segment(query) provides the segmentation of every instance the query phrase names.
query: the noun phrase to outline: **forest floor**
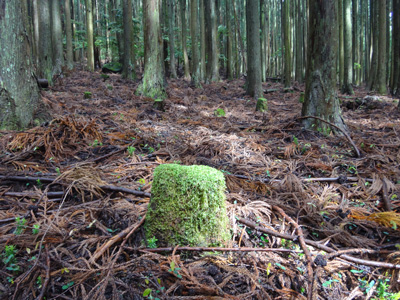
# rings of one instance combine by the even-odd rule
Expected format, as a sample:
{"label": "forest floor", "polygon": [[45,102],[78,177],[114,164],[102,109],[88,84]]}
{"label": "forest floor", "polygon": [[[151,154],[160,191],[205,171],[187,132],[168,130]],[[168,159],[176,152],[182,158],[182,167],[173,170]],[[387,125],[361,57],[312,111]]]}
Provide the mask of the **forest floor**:
{"label": "forest floor", "polygon": [[[153,100],[134,95],[138,82],[125,81],[115,73],[104,79],[100,73],[76,70],[41,93],[53,116],[53,121],[22,132],[0,131],[0,299],[308,299],[360,299],[397,299],[393,293],[400,288],[400,213],[400,137],[400,113],[396,108],[398,100],[382,97],[363,100],[368,92],[358,87],[354,97],[341,96],[344,119],[352,137],[326,135],[301,129],[299,97],[305,86],[297,85],[286,91],[280,83],[270,82],[263,84],[269,108],[266,114],[255,112],[255,102],[244,94],[244,80],[224,81],[196,89],[183,80],[169,80],[165,112],[153,109]],[[207,165],[225,172],[227,187],[227,206],[232,235],[229,249],[193,248],[157,249],[156,241],[145,241],[142,226],[150,197],[153,170],[158,164],[171,163]]]}

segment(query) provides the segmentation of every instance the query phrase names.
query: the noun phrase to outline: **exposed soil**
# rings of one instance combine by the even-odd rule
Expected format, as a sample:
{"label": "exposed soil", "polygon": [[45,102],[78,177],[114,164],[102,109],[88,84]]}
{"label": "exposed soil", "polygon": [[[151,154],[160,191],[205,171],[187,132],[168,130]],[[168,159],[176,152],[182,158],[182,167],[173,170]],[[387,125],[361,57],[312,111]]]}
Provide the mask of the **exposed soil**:
{"label": "exposed soil", "polygon": [[[154,108],[152,99],[136,96],[135,92],[138,82],[125,81],[117,74],[104,79],[101,74],[77,70],[41,94],[55,119],[50,122],[23,132],[1,132],[0,141],[0,299],[308,299],[349,299],[364,299],[386,297],[400,288],[400,253],[397,246],[400,240],[400,137],[400,113],[396,108],[398,100],[385,97],[363,99],[368,92],[358,87],[354,97],[339,96],[343,102],[343,115],[351,136],[335,136],[304,130],[301,126],[299,97],[305,86],[297,85],[286,91],[282,85],[272,81],[263,85],[269,108],[268,114],[255,112],[255,101],[245,96],[243,80],[227,81],[195,88],[183,80],[169,80],[164,112]],[[228,211],[233,241],[224,249],[187,248],[153,249],[157,242],[145,240],[142,227],[150,195],[153,169],[158,165],[171,162],[213,166],[226,174]]]}

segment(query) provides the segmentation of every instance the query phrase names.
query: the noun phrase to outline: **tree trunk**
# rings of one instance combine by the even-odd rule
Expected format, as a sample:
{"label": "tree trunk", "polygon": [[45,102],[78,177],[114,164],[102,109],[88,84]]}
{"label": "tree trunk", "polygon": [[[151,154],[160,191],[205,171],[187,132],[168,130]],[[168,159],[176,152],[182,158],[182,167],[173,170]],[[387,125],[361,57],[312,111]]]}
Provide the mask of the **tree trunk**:
{"label": "tree trunk", "polygon": [[[38,125],[49,117],[43,108],[43,104],[39,96],[38,86],[33,74],[34,72],[33,61],[31,51],[32,46],[26,34],[28,27],[27,13],[25,1],[18,1],[0,0],[0,33],[1,37],[0,50],[0,127],[1,130],[7,129],[20,130],[30,125]],[[50,62],[52,57],[49,57]]]}
{"label": "tree trunk", "polygon": [[215,82],[219,80],[219,56],[218,45],[217,24],[216,9],[214,0],[204,0],[205,12],[205,18],[206,40],[206,53],[207,57],[206,68],[206,78],[208,82]]}
{"label": "tree trunk", "polygon": [[337,0],[338,2],[338,19],[339,27],[338,25],[339,31],[339,84],[342,88],[344,81],[344,52],[345,54],[344,45],[344,16],[343,11],[344,13],[343,6],[343,0]]}
{"label": "tree trunk", "polygon": [[168,13],[169,43],[170,64],[170,70],[171,72],[170,77],[173,78],[177,78],[176,68],[175,55],[175,35],[174,31],[175,19],[175,13],[174,0],[166,0],[169,2],[167,3],[168,9]]}
{"label": "tree trunk", "polygon": [[63,43],[62,44],[63,38],[62,31],[61,16],[60,5],[60,1],[51,1],[51,11],[52,27],[51,25],[52,31],[52,35],[53,57],[52,56],[53,64],[53,75],[60,75],[62,72],[62,67],[64,66]]}
{"label": "tree trunk", "polygon": [[295,78],[297,82],[302,83],[303,81],[303,60],[304,62],[303,53],[303,27],[302,20],[303,16],[302,5],[301,0],[297,0],[297,6],[296,27],[296,65]]}
{"label": "tree trunk", "polygon": [[[180,1],[181,21],[181,31],[182,47],[184,66],[184,79],[186,80],[190,80],[190,68],[188,55],[187,50],[187,30],[186,5],[186,0],[182,0]],[[197,10],[198,6],[196,3],[196,15],[197,17]],[[198,18],[196,17],[196,26],[198,26],[197,23]],[[198,77],[196,80],[200,79]],[[197,64],[199,63],[198,61]]]}
{"label": "tree trunk", "polygon": [[162,99],[166,98],[165,85],[165,71],[163,65],[163,42],[161,34],[160,21],[160,0],[143,0],[144,48],[144,57],[145,63],[143,81],[141,85],[138,89],[138,92],[144,96],[150,97],[154,99]]}
{"label": "tree trunk", "polygon": [[208,1],[206,0],[199,0],[200,2],[200,12],[199,10],[200,18],[200,58],[201,64],[200,62],[201,76],[201,81],[205,81],[206,75],[206,39],[205,18],[204,1]]}
{"label": "tree trunk", "polygon": [[89,71],[94,71],[94,56],[93,25],[93,13],[92,0],[86,0],[86,23],[87,43],[87,67]]}
{"label": "tree trunk", "polygon": [[64,8],[65,10],[65,22],[66,42],[66,58],[67,60],[66,65],[68,69],[72,69],[73,67],[73,56],[72,35],[71,13],[70,1],[71,0],[65,0]]}
{"label": "tree trunk", "polygon": [[352,33],[351,10],[351,0],[343,0],[344,12],[344,79],[342,89],[342,93],[350,95],[355,94],[352,87],[353,69],[352,62],[353,64],[352,53]]}
{"label": "tree trunk", "polygon": [[133,12],[132,7],[132,0],[123,0],[123,24],[124,42],[123,65],[122,76],[127,79],[135,79],[136,77],[134,67],[132,60],[132,50],[133,46],[132,41],[132,33],[133,27],[132,16]]}
{"label": "tree trunk", "polygon": [[386,81],[387,77],[386,62],[386,8],[386,0],[380,0],[379,3],[379,47],[378,68],[376,82],[376,89],[379,94],[383,95],[387,93],[387,88]]}
{"label": "tree trunk", "polygon": [[44,78],[48,80],[50,85],[52,85],[53,75],[53,64],[52,59],[53,55],[52,50],[53,50],[52,46],[51,29],[51,19],[50,0],[39,0],[39,64],[38,68],[39,72],[39,77]]}
{"label": "tree trunk", "polygon": [[232,21],[232,6],[231,1],[233,0],[226,0],[226,15],[227,37],[227,79],[232,80],[234,76],[233,57],[233,42]]}
{"label": "tree trunk", "polygon": [[[336,68],[338,41],[338,36],[336,28],[337,24],[337,1],[332,1],[309,0],[309,17],[308,62],[307,68],[305,98],[302,108],[302,116],[312,116],[321,118],[345,130],[346,127],[342,118],[339,103],[336,91]],[[340,133],[335,129],[317,119],[308,118],[303,120],[303,125],[308,129],[320,131],[328,135],[330,131]]]}
{"label": "tree trunk", "polygon": [[288,88],[291,84],[291,56],[290,23],[290,10],[289,1],[284,1],[282,9],[283,9],[282,14],[283,12],[283,21],[282,23],[284,31],[284,86]]}
{"label": "tree trunk", "polygon": [[262,96],[261,68],[260,40],[259,30],[260,32],[259,14],[260,12],[259,1],[251,0],[246,0],[246,18],[247,40],[247,47],[248,65],[246,85],[247,93],[252,97],[257,99]]}
{"label": "tree trunk", "polygon": [[[393,57],[393,74],[392,85],[391,90],[392,88],[392,94],[400,98],[400,0],[393,0]],[[400,107],[400,100],[399,102],[399,109]]]}
{"label": "tree trunk", "polygon": [[368,80],[368,88],[371,90],[375,89],[376,83],[376,78],[378,66],[379,48],[379,42],[378,44],[379,36],[379,21],[378,23],[379,13],[378,4],[375,0],[370,0],[370,11],[371,9],[370,18],[370,24],[372,31],[371,36],[372,34],[372,58],[371,62],[369,75]]}
{"label": "tree trunk", "polygon": [[34,52],[36,65],[40,66],[39,65],[39,38],[40,40],[39,33],[39,21],[40,23],[39,15],[39,10],[38,5],[39,5],[37,0],[33,0],[33,15],[34,37]]}
{"label": "tree trunk", "polygon": [[198,0],[191,0],[190,9],[191,14],[190,15],[190,23],[192,46],[192,74],[191,78],[192,82],[196,87],[200,87],[200,75],[201,69],[200,71],[199,56],[199,47],[198,43],[199,39],[198,13]]}

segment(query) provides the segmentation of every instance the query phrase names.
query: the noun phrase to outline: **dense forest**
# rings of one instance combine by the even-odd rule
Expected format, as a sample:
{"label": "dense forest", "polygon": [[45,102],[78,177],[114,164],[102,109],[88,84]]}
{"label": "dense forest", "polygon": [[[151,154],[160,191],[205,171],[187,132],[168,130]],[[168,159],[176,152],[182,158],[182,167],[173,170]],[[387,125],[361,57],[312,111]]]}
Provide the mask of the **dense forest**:
{"label": "dense forest", "polygon": [[400,0],[0,0],[0,299],[400,299],[400,150]]}

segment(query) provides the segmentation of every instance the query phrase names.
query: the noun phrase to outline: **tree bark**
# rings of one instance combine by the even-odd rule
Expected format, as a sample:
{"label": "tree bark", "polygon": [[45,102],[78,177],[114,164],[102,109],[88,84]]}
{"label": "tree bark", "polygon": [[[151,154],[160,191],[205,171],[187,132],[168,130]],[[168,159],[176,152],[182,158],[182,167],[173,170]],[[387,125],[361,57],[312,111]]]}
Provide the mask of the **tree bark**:
{"label": "tree bark", "polygon": [[131,80],[136,78],[133,61],[132,60],[133,45],[132,42],[132,33],[133,27],[132,16],[133,12],[132,7],[132,0],[123,0],[123,24],[124,42],[123,65],[122,76],[127,79],[131,79]]}
{"label": "tree bark", "polygon": [[[283,15],[283,19],[282,23],[284,34],[284,86],[286,87],[290,87],[291,83],[291,71],[292,73],[291,64],[291,47],[290,24],[290,10],[289,1],[285,0],[283,4],[282,3]],[[250,64],[250,61],[247,62]]]}
{"label": "tree bark", "polygon": [[63,43],[62,44],[63,39],[62,30],[61,18],[60,1],[51,1],[51,21],[52,35],[53,57],[52,56],[53,64],[53,75],[60,75],[62,72],[62,67],[64,66]]}
{"label": "tree bark", "polygon": [[89,71],[94,71],[94,56],[93,25],[93,13],[92,0],[86,0],[86,23],[87,43],[87,67]]}
{"label": "tree bark", "polygon": [[208,82],[214,82],[219,81],[219,55],[218,46],[217,23],[216,8],[214,0],[204,0],[205,12],[205,19],[206,41],[206,53],[207,57],[206,68],[206,78]]}
{"label": "tree bark", "polygon": [[0,0],[0,33],[1,37],[0,50],[0,130],[9,129],[20,130],[31,125],[38,125],[49,117],[39,96],[38,86],[33,74],[34,74],[33,60],[31,50],[32,46],[26,34],[28,27],[26,5],[26,1],[16,1]]}
{"label": "tree bark", "polygon": [[170,64],[170,70],[171,72],[170,77],[173,78],[177,78],[176,68],[175,55],[175,35],[174,31],[175,19],[175,13],[174,0],[166,0],[169,2],[167,3],[168,9],[168,13],[169,43]]}
{"label": "tree bark", "polygon": [[198,0],[191,0],[190,9],[191,14],[190,15],[190,23],[192,46],[192,73],[191,78],[192,82],[196,87],[200,87],[200,72],[201,74],[199,59],[199,47],[198,43],[199,39],[198,13]]}
{"label": "tree bark", "polygon": [[[394,61],[393,66],[392,95],[395,95],[400,98],[400,0],[393,0],[393,45],[394,43],[393,50],[393,59]],[[399,102],[399,109],[400,107],[400,100]]]}
{"label": "tree bark", "polygon": [[[180,1],[181,21],[182,26],[181,29],[182,49],[183,54],[184,68],[184,79],[186,80],[190,80],[190,67],[188,55],[187,50],[187,32],[186,25],[187,27],[186,8],[186,0],[182,0]],[[197,11],[198,5],[196,5],[196,15],[197,17]],[[198,18],[196,17],[196,27]],[[192,55],[194,55],[193,52]],[[199,63],[198,61],[197,64]]]}
{"label": "tree bark", "polygon": [[165,71],[163,65],[163,42],[161,34],[160,21],[160,0],[143,0],[144,36],[144,74],[142,83],[137,92],[142,95],[156,99],[166,99],[165,84]]}
{"label": "tree bark", "polygon": [[39,72],[39,77],[44,78],[48,80],[50,85],[52,85],[53,79],[53,64],[52,59],[53,55],[52,51],[51,24],[51,15],[50,4],[49,0],[38,0],[39,2],[39,64],[38,68]]}
{"label": "tree bark", "polygon": [[344,0],[343,2],[344,14],[343,12],[344,18],[344,79],[342,89],[342,93],[350,95],[353,95],[354,93],[352,86],[353,71],[352,46],[352,33],[351,10],[351,0]]}
{"label": "tree bark", "polygon": [[231,1],[233,0],[226,0],[226,15],[227,37],[227,79],[232,80],[234,76],[233,59],[233,42],[232,21],[232,6]]}
{"label": "tree bark", "polygon": [[339,84],[342,88],[344,81],[344,31],[344,27],[343,0],[337,0],[338,2],[338,14],[339,42]]}
{"label": "tree bark", "polygon": [[67,60],[66,65],[68,69],[72,69],[73,67],[73,56],[72,35],[71,13],[70,1],[71,0],[65,0],[64,8],[65,10],[65,22],[66,42],[66,58]]}
{"label": "tree bark", "polygon": [[259,2],[260,1],[248,0],[246,2],[246,18],[247,40],[247,44],[248,68],[247,73],[246,86],[247,94],[257,99],[262,96],[261,68],[260,40],[260,36],[259,34],[260,28],[259,15],[260,11]]}
{"label": "tree bark", "polygon": [[[302,108],[302,116],[312,116],[319,117],[335,125],[346,131],[346,127],[342,118],[338,99],[336,91],[336,67],[338,43],[338,33],[336,29],[337,23],[337,1],[332,1],[309,0],[309,16],[308,63],[307,68],[305,98]],[[327,135],[332,131],[337,134],[341,133],[323,122],[313,118],[308,118],[302,121],[305,128],[322,132]]]}
{"label": "tree bark", "polygon": [[379,3],[379,47],[378,68],[376,82],[376,89],[379,94],[383,95],[387,93],[387,88],[386,81],[387,77],[386,60],[386,17],[387,19],[386,12],[386,0],[380,0]]}

